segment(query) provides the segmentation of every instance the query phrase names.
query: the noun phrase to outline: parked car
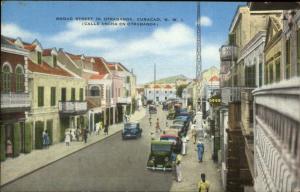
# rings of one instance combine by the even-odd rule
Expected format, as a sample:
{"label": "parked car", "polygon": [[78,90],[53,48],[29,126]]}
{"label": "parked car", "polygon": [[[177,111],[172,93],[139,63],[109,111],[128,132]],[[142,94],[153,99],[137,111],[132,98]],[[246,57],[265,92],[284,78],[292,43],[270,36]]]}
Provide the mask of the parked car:
{"label": "parked car", "polygon": [[124,126],[122,133],[122,139],[128,139],[137,138],[142,136],[142,129],[140,128],[140,124],[138,123],[132,122],[128,122],[130,123],[125,123]]}
{"label": "parked car", "polygon": [[172,143],[168,141],[157,141],[157,140],[151,142],[151,150],[147,163],[147,169],[154,170],[168,171],[172,171],[172,160],[171,156],[172,152]]}
{"label": "parked car", "polygon": [[165,129],[164,128],[163,133],[166,134],[178,135],[178,134],[180,130],[180,129],[175,128],[171,128],[169,129]]}
{"label": "parked car", "polygon": [[149,105],[149,114],[156,114],[157,113],[157,109],[155,105]]}
{"label": "parked car", "polygon": [[172,143],[175,143],[176,141],[176,137],[177,139],[178,135],[172,134],[163,134],[160,136],[160,140],[163,141],[168,141]]}
{"label": "parked car", "polygon": [[176,129],[178,132],[180,136],[185,136],[187,132],[187,128],[185,126],[183,121],[181,121],[173,123],[170,127],[170,129]]}

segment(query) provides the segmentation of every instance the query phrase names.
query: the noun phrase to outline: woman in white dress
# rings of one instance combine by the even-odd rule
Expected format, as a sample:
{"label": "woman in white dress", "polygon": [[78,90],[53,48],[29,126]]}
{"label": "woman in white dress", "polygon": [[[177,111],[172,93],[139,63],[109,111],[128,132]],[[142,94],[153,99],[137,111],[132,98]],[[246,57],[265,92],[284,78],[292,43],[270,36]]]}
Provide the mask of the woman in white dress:
{"label": "woman in white dress", "polygon": [[65,138],[65,140],[66,146],[70,146],[71,137],[70,133],[66,133]]}

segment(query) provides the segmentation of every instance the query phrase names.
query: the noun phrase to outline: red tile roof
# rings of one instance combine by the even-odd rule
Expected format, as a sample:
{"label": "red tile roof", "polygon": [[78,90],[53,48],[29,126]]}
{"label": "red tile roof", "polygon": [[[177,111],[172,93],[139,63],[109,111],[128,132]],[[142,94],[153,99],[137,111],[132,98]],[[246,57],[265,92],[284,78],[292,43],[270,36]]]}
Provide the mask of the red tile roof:
{"label": "red tile roof", "polygon": [[51,53],[52,49],[44,49],[42,55],[45,56],[51,56]]}
{"label": "red tile roof", "polygon": [[97,80],[102,79],[105,77],[105,74],[99,75],[101,74],[96,74],[92,75],[89,79],[93,79]]}
{"label": "red tile roof", "polygon": [[30,51],[34,51],[36,47],[36,45],[35,44],[32,44],[28,45],[24,45],[24,48]]}
{"label": "red tile roof", "polygon": [[167,85],[163,88],[168,89],[172,89],[172,86],[171,85]]}
{"label": "red tile roof", "polygon": [[154,88],[162,88],[158,85],[155,85]]}
{"label": "red tile roof", "polygon": [[81,60],[81,55],[77,55],[66,52],[64,53],[67,54],[71,59],[76,60]]}
{"label": "red tile roof", "polygon": [[104,75],[109,73],[108,69],[104,66],[106,65],[105,62],[104,63],[103,58],[99,57],[91,57],[94,58],[95,62],[93,65],[95,66],[93,67],[95,71],[96,71],[100,74],[98,75]]}
{"label": "red tile roof", "polygon": [[210,78],[209,81],[219,81],[219,77],[215,76],[214,76]]}
{"label": "red tile roof", "polygon": [[28,63],[28,69],[32,72],[36,72],[48,74],[53,75],[58,75],[71,77],[72,75],[61,68],[59,67],[52,67],[48,65],[48,64],[44,62],[41,64],[36,64],[31,60],[29,58]]}

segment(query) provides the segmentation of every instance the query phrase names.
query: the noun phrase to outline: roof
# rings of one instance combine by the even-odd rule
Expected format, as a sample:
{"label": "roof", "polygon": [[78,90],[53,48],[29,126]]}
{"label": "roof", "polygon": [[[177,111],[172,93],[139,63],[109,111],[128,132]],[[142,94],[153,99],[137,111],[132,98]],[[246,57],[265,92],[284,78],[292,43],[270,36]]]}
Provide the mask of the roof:
{"label": "roof", "polygon": [[15,45],[14,42],[15,40],[13,39],[12,41],[12,38],[6,37],[2,35],[1,36],[1,47],[5,47],[21,51],[23,51],[27,52],[26,50],[22,48]]}
{"label": "roof", "polygon": [[287,2],[249,2],[247,3],[251,11],[258,11],[275,10],[284,10],[295,9],[299,9],[300,7],[300,6],[299,2],[295,2],[289,1]]}
{"label": "roof", "polygon": [[178,136],[174,134],[163,134],[159,137],[162,138],[177,138]]}
{"label": "roof", "polygon": [[34,51],[36,47],[36,45],[35,44],[31,44],[29,45],[24,45],[24,49],[26,49],[30,51]]}
{"label": "roof", "polygon": [[52,49],[44,49],[42,55],[45,56],[51,56],[51,53]]}
{"label": "roof", "polygon": [[81,60],[81,55],[77,55],[73,54],[70,53],[65,51],[64,53],[68,55],[71,59],[76,60]]}
{"label": "roof", "polygon": [[172,86],[168,84],[169,85],[167,85],[163,88],[168,89],[172,89],[173,87]]}
{"label": "roof", "polygon": [[215,76],[214,76],[210,78],[209,81],[219,81],[219,77]]}
{"label": "roof", "polygon": [[32,60],[28,59],[28,69],[32,72],[36,72],[48,74],[52,75],[56,75],[72,77],[72,75],[66,71],[61,68],[57,66],[55,67],[50,67],[47,63],[43,62],[42,64],[35,64]]}
{"label": "roof", "polygon": [[155,85],[154,88],[162,88],[158,85]]}
{"label": "roof", "polygon": [[103,59],[104,58],[98,57],[93,57],[95,61],[94,66],[94,70],[98,72],[100,76],[101,75],[104,75],[109,73],[108,69],[106,68],[106,64]]}
{"label": "roof", "polygon": [[104,78],[106,74],[101,74],[103,75],[97,74],[92,75],[89,79],[100,80],[98,79],[103,79]]}

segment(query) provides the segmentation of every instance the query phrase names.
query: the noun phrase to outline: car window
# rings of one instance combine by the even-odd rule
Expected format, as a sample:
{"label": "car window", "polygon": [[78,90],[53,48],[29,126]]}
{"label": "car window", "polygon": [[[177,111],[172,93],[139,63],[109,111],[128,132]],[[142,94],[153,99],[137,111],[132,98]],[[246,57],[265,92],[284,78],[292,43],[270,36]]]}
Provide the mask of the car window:
{"label": "car window", "polygon": [[154,151],[163,152],[167,152],[171,151],[171,145],[156,144],[155,144],[151,146],[153,152]]}

